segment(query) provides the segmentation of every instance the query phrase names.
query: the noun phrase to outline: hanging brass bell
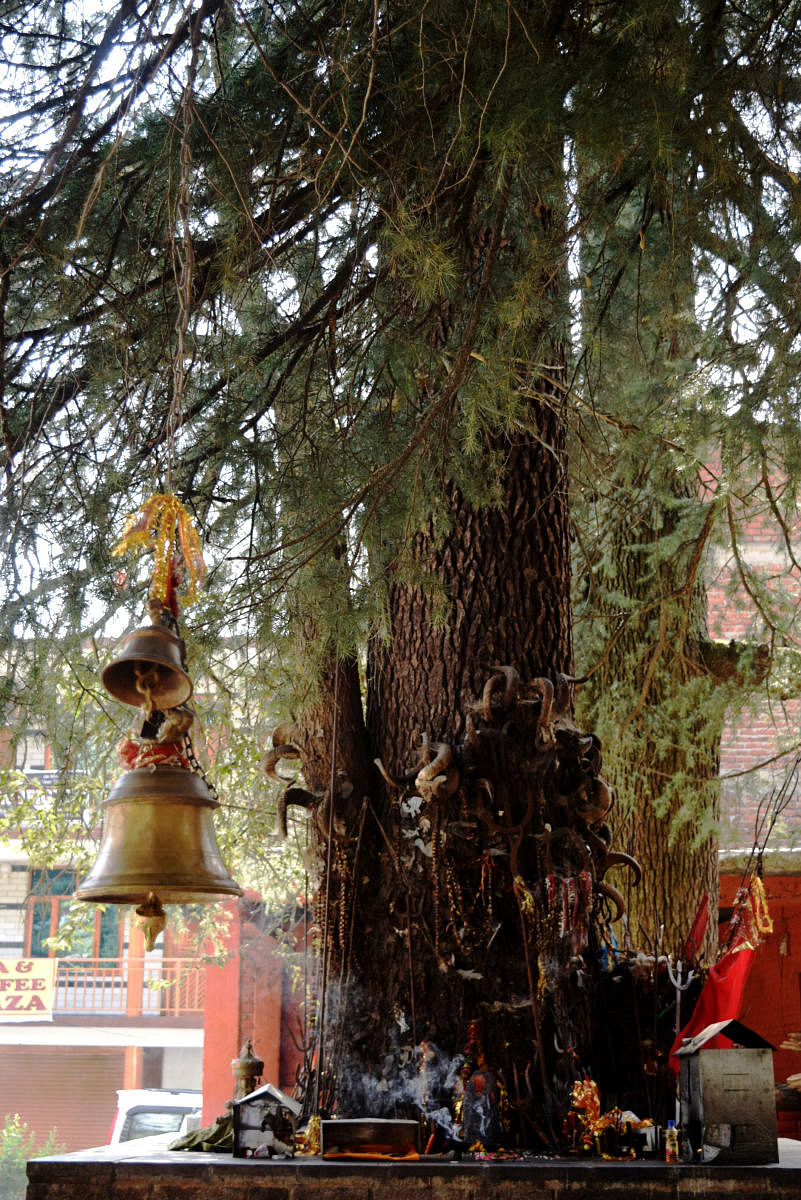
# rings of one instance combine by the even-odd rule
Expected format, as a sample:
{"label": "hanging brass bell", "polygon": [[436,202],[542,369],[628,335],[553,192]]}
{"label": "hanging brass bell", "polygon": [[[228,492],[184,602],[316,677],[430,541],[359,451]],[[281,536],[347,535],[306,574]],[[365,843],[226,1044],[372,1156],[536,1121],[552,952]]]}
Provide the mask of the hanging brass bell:
{"label": "hanging brass bell", "polygon": [[76,890],[76,899],[98,902],[145,904],[151,892],[163,903],[188,903],[208,901],[216,897],[242,895],[242,890],[227,872],[219,853],[211,814],[219,805],[201,775],[181,767],[159,765],[129,770],[116,781],[106,802],[101,846],[95,864]]}
{"label": "hanging brass bell", "polygon": [[[103,685],[112,696],[134,707],[145,707],[146,711],[176,708],[192,696],[193,684],[183,666],[185,651],[184,642],[156,619],[152,625],[137,629],[125,638],[119,656],[104,669],[101,676]],[[151,605],[151,615],[155,616],[159,609]]]}

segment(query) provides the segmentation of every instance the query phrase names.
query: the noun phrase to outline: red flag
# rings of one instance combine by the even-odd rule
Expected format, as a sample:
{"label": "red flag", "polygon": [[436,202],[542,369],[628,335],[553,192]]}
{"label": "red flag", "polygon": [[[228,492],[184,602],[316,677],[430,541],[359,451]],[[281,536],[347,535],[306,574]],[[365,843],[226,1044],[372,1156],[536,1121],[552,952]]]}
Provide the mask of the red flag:
{"label": "red flag", "polygon": [[689,1021],[678,1034],[671,1048],[669,1063],[675,1074],[679,1069],[679,1061],[675,1056],[684,1038],[691,1038],[711,1024],[739,1017],[745,987],[756,950],[746,942],[741,941],[738,946],[729,950],[710,968],[708,976]]}
{"label": "red flag", "polygon": [[724,944],[726,948],[716,964],[712,966],[690,1019],[676,1037],[670,1052],[669,1063],[674,1072],[678,1073],[679,1063],[675,1055],[685,1038],[691,1038],[711,1024],[739,1017],[745,987],[757,947],[764,936],[772,932],[773,926],[768,909],[763,882],[759,875],[753,873],[738,891]]}
{"label": "red flag", "polygon": [[698,952],[705,936],[709,917],[709,893],[704,893],[681,956],[683,962],[693,965],[697,962]]}

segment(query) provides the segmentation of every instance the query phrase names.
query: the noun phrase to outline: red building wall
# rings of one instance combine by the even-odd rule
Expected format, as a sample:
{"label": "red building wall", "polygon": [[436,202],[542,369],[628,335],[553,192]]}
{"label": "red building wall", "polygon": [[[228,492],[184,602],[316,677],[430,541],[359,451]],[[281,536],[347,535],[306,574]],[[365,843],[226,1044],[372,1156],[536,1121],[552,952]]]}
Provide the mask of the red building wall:
{"label": "red building wall", "polygon": [[295,1083],[300,1054],[289,1033],[298,1020],[299,1000],[293,991],[285,953],[259,923],[260,905],[256,893],[247,893],[243,898],[226,903],[229,921],[225,944],[227,958],[224,964],[211,966],[207,969],[203,1071],[203,1123],[207,1124],[225,1111],[226,1102],[232,1098],[234,1083],[231,1065],[249,1039],[257,1056],[264,1061],[263,1080],[289,1092]]}
{"label": "red building wall", "polygon": [[[801,1053],[778,1048],[790,1032],[801,1032],[801,886],[801,879],[793,874],[764,877],[765,890],[774,931],[757,950],[746,987],[739,1019],[771,1042],[777,1049],[774,1055],[774,1072],[777,1082],[786,1079],[788,1075],[801,1072]],[[739,874],[721,876],[721,905],[730,906],[743,877]]]}

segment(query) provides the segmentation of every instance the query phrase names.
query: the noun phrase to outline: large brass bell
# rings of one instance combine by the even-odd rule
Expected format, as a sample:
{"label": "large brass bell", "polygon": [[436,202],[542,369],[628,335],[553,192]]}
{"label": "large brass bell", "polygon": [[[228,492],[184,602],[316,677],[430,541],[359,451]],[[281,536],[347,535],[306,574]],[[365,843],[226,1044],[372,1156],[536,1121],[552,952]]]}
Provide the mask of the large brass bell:
{"label": "large brass bell", "polygon": [[151,892],[163,903],[189,903],[242,894],[242,890],[228,873],[220,857],[212,820],[213,810],[219,806],[201,775],[180,767],[160,765],[129,770],[116,781],[105,804],[102,843],[94,865],[75,893],[77,899],[98,902],[145,904]]}
{"label": "large brass bell", "polygon": [[135,630],[125,638],[119,656],[104,669],[101,677],[103,685],[111,695],[129,705],[160,710],[172,709],[186,702],[193,693],[192,681],[184,668],[184,642],[159,621],[162,607],[158,601],[152,601],[150,607],[152,624]]}

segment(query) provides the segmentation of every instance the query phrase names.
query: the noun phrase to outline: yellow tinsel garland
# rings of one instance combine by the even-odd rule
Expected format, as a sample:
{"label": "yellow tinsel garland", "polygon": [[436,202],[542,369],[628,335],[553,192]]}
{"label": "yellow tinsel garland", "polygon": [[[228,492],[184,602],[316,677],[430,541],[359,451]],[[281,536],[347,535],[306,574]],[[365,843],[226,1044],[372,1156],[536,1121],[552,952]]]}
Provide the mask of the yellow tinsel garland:
{"label": "yellow tinsel garland", "polygon": [[151,591],[153,596],[166,605],[169,591],[171,563],[179,547],[185,570],[186,603],[193,603],[197,598],[198,587],[206,573],[199,538],[188,512],[175,495],[158,493],[152,496],[138,509],[128,517],[123,535],[112,554],[120,555],[132,548],[145,547],[154,551],[155,559]]}
{"label": "yellow tinsel garland", "polygon": [[735,901],[735,916],[732,920],[732,925],[736,928],[738,937],[733,939],[732,950],[756,949],[767,934],[773,933],[773,923],[769,910],[763,881],[757,873],[751,875],[746,885],[738,891]]}

